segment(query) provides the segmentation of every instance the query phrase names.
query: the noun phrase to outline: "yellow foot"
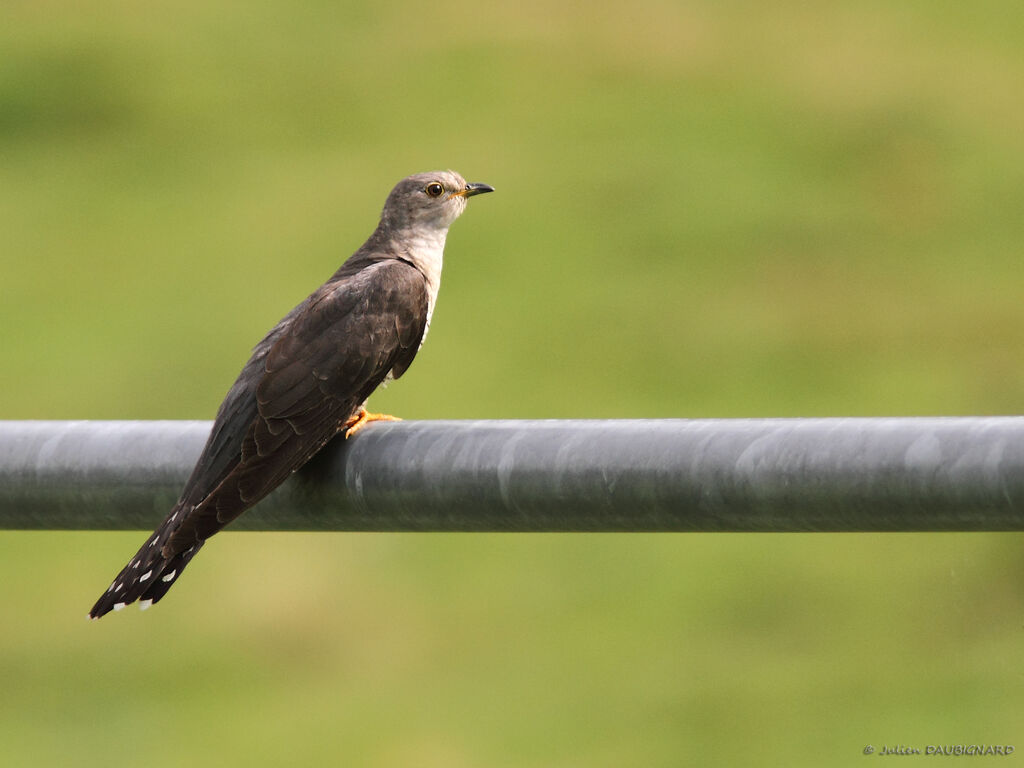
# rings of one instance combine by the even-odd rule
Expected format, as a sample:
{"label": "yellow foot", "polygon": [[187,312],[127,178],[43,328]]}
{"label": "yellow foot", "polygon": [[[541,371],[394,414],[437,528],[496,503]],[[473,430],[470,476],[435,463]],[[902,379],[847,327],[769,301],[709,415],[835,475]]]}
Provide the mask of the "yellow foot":
{"label": "yellow foot", "polygon": [[401,419],[392,415],[369,412],[361,407],[358,412],[348,419],[342,427],[345,439],[348,439],[359,431],[367,424],[374,421],[401,421]]}

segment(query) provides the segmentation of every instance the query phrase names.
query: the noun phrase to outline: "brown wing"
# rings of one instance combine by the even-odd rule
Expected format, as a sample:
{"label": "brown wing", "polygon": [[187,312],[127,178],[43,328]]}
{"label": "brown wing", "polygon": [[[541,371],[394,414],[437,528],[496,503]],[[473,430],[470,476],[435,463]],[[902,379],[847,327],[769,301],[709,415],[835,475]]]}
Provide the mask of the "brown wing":
{"label": "brown wing", "polygon": [[427,292],[425,282],[420,272],[400,261],[388,261],[367,269],[316,297],[306,311],[299,314],[268,351],[262,376],[254,389],[258,415],[250,425],[241,446],[241,460],[209,500],[204,501],[172,537],[171,552],[193,543],[187,536],[193,521],[197,539],[203,540],[271,491],[322,448],[392,370],[403,372],[416,354],[425,325]]}
{"label": "brown wing", "polygon": [[156,601],[169,589],[203,541],[268,494],[321,449],[391,371],[400,377],[417,353],[424,331],[427,313],[427,287],[422,273],[401,260],[387,259],[326,283],[280,322],[257,347],[219,409],[210,437],[177,505],[96,604],[91,615],[102,615],[118,604],[141,598]]}

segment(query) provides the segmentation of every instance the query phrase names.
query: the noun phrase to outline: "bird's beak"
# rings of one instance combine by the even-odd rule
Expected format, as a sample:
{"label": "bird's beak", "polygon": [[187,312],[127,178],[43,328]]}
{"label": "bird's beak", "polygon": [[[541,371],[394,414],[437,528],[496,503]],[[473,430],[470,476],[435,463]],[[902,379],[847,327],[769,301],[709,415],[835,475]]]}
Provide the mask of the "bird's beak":
{"label": "bird's beak", "polygon": [[469,197],[494,191],[493,187],[487,184],[481,183],[467,183],[464,189],[453,193],[449,197]]}

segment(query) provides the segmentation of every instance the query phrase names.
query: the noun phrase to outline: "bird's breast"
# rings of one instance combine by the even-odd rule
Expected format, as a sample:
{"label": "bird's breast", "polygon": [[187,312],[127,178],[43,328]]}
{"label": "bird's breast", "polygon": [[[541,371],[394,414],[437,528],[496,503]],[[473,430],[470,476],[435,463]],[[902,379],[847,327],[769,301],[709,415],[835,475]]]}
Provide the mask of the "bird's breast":
{"label": "bird's breast", "polygon": [[443,263],[443,254],[447,230],[428,229],[414,234],[408,239],[406,252],[409,260],[424,276],[427,289],[427,308],[424,331],[420,343],[421,347],[429,329],[440,286]]}

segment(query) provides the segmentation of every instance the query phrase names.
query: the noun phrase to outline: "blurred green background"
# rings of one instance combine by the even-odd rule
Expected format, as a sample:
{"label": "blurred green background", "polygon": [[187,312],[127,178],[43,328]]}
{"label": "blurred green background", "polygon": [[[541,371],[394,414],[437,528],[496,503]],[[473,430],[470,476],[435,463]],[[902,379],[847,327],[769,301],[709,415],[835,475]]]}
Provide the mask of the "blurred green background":
{"label": "blurred green background", "polygon": [[[1018,3],[745,2],[431,3],[13,2],[0,9],[0,419],[210,419],[253,344],[369,235],[389,187],[410,172],[450,167],[499,191],[474,201],[448,237],[445,279],[430,338],[409,374],[371,402],[406,418],[671,417],[1011,414],[1023,408],[1024,11]],[[163,604],[88,624],[84,613],[141,540],[142,533],[6,533],[0,534],[0,755],[5,765],[643,766],[861,763],[863,746],[1010,742],[1024,753],[1024,540],[1018,535],[220,535]]]}

